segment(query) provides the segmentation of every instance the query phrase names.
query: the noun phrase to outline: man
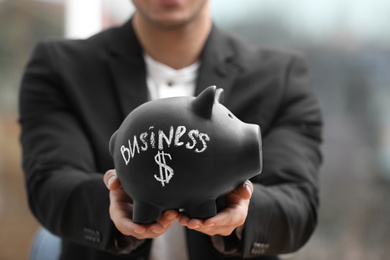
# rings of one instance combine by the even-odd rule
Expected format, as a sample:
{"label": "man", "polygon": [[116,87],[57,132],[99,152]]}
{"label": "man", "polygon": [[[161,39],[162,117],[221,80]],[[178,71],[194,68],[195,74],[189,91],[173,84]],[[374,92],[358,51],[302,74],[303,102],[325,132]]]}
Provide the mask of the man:
{"label": "man", "polygon": [[[185,257],[192,259],[221,259],[227,256],[234,258],[278,259],[277,255],[296,251],[308,240],[315,228],[317,220],[318,194],[317,172],[320,164],[321,118],[317,102],[312,91],[304,62],[298,55],[279,52],[249,43],[230,35],[213,25],[210,16],[210,3],[206,0],[132,0],[137,10],[131,20],[122,27],[110,29],[86,40],[70,41],[62,40],[48,41],[37,46],[23,78],[20,95],[20,121],[22,128],[23,164],[31,210],[44,227],[63,238],[61,259],[120,259],[124,256],[130,259],[152,259],[160,250],[157,246],[179,224],[186,227],[184,237],[186,242]],[[166,212],[156,224],[140,225],[131,222],[131,200],[123,191],[117,178],[108,149],[109,138],[129,112],[147,100],[174,95],[196,95],[211,84],[224,89],[226,106],[243,121],[260,125],[263,135],[263,173],[226,195],[227,207],[214,217],[206,220],[191,219],[173,209]]]}

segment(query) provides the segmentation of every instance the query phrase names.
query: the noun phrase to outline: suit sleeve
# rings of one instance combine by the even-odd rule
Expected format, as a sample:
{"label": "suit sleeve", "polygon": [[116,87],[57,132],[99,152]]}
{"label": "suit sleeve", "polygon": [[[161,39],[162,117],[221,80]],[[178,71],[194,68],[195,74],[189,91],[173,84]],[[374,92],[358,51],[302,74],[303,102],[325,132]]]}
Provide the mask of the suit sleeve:
{"label": "suit sleeve", "polygon": [[263,172],[252,180],[254,184],[254,191],[251,201],[243,235],[242,255],[246,258],[262,255],[277,255],[296,251],[306,243],[312,234],[317,224],[317,212],[319,203],[318,192],[318,173],[322,158],[320,148],[321,141],[322,121],[319,106],[312,89],[305,63],[301,58],[292,58],[286,70],[281,98],[276,115],[268,130],[263,135]]}
{"label": "suit sleeve", "polygon": [[21,131],[21,143],[23,151],[23,164],[29,205],[33,213],[40,223],[53,233],[67,240],[105,251],[115,251],[114,240],[117,232],[109,216],[109,194],[103,182],[103,175],[97,171],[93,148],[84,129],[83,125],[71,103],[64,87],[65,81],[56,69],[57,58],[51,44],[39,44],[36,48],[22,78],[19,100],[19,106]]}

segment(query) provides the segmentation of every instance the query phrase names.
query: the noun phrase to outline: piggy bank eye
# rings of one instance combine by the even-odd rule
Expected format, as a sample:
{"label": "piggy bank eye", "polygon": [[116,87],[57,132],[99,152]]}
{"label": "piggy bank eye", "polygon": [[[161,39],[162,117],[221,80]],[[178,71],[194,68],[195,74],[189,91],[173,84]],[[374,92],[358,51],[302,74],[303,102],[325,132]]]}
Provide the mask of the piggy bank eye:
{"label": "piggy bank eye", "polygon": [[232,114],[230,113],[228,113],[228,115],[232,120],[234,118]]}

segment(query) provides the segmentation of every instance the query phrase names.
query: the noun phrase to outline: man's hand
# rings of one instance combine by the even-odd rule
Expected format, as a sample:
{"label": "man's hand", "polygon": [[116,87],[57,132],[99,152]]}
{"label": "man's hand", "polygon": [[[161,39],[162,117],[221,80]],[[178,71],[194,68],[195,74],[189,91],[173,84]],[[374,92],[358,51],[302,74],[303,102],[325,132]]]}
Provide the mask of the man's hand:
{"label": "man's hand", "polygon": [[110,191],[110,206],[109,211],[111,219],[119,231],[126,236],[132,236],[138,239],[156,238],[168,230],[175,221],[179,214],[176,210],[169,210],[164,213],[157,222],[157,223],[145,225],[137,224],[132,221],[132,216],[133,206],[131,198],[126,194],[121,185],[115,170],[108,170],[104,176],[104,182],[106,186]]}
{"label": "man's hand", "polygon": [[179,224],[186,226],[191,229],[198,231],[211,236],[218,235],[227,236],[231,234],[236,228],[242,226],[245,222],[248,212],[249,202],[253,192],[253,184],[248,180],[227,195],[226,198],[227,207],[215,216],[206,220],[192,219],[185,215],[182,215],[179,220]]}

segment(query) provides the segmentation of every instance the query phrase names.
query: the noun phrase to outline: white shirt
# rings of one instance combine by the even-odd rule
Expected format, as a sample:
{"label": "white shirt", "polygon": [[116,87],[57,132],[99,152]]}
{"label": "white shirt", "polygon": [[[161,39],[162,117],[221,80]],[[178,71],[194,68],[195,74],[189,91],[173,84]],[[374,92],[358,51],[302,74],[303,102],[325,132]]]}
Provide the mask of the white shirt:
{"label": "white shirt", "polygon": [[187,67],[177,70],[163,64],[155,60],[145,53],[144,56],[146,65],[147,79],[147,85],[149,93],[149,99],[152,100],[163,98],[179,96],[193,96],[195,92],[197,74],[200,63],[201,62],[197,62]]}
{"label": "white shirt", "polygon": [[[195,90],[197,74],[200,63],[199,61],[185,68],[177,70],[163,64],[155,60],[145,53],[144,57],[146,65],[147,79],[146,77],[149,95],[149,99],[152,100],[163,98],[179,96],[192,96],[195,94]],[[181,226],[175,221],[172,227],[159,237],[153,240],[151,252],[149,260],[172,260],[177,259],[184,260],[188,260],[188,251],[184,227]]]}

